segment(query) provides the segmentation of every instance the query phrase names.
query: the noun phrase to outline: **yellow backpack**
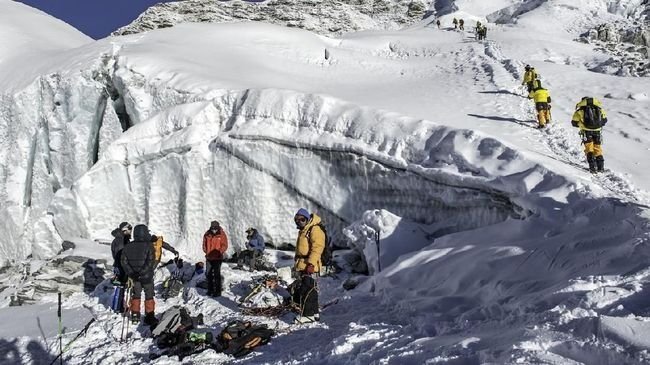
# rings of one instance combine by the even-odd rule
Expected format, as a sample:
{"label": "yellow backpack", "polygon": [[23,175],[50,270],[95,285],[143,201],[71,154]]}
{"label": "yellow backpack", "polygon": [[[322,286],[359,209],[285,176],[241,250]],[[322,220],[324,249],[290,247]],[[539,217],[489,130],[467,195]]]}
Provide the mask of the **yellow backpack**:
{"label": "yellow backpack", "polygon": [[157,240],[153,243],[154,249],[154,257],[155,261],[160,261],[162,254],[163,236],[157,236]]}

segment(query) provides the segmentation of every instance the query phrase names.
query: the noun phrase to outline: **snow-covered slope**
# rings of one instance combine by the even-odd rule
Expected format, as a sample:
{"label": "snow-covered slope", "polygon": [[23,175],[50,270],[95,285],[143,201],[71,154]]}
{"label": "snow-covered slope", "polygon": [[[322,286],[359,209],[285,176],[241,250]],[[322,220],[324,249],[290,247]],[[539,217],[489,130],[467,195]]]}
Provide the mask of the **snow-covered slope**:
{"label": "snow-covered slope", "polygon": [[122,35],[138,33],[155,29],[171,27],[178,24],[191,22],[214,23],[248,21],[258,21],[305,29],[326,35],[347,33],[353,31],[373,29],[398,29],[419,21],[424,16],[429,1],[423,0],[290,0],[235,1],[187,0],[157,4],[148,9],[133,22],[115,31],[112,35]]}
{"label": "snow-covered slope", "polygon": [[[488,41],[476,42],[472,33],[433,29],[424,22],[403,31],[368,31],[332,38],[299,29],[261,23],[189,24],[101,41],[55,54],[42,77],[26,83],[2,69],[12,91],[2,93],[4,113],[0,115],[4,175],[1,181],[3,223],[8,234],[0,240],[4,260],[54,255],[64,239],[88,244],[105,239],[119,222],[144,223],[170,240],[188,260],[200,260],[200,238],[209,221],[217,218],[230,234],[233,249],[241,245],[245,226],[256,226],[273,245],[294,240],[293,212],[303,206],[323,216],[337,242],[364,256],[371,274],[356,290],[342,295],[339,279],[322,279],[323,298],[342,297],[341,303],[327,311],[321,324],[277,336],[270,347],[244,361],[255,363],[534,363],[637,364],[649,361],[647,342],[634,337],[634,331],[647,332],[648,309],[643,288],[650,280],[648,269],[650,164],[645,160],[650,142],[644,117],[650,110],[645,79],[596,74],[584,66],[603,57],[590,46],[572,41],[582,24],[546,29],[539,24],[552,15],[571,17],[607,2],[583,0],[564,13],[559,3],[547,1],[506,25],[489,24]],[[106,310],[108,295],[101,285],[92,295],[74,294],[65,304],[71,310],[85,304],[101,322],[70,350],[69,362],[140,362],[153,343],[137,330],[128,345],[113,341],[120,319]],[[576,102],[585,94],[601,98],[611,120],[603,133],[607,174],[587,174],[579,137],[569,122]],[[185,299],[160,304],[158,311],[181,302],[210,319],[207,324],[212,330],[240,314],[233,304],[249,276],[224,267],[225,297],[214,301],[192,288]],[[553,121],[547,130],[536,130],[532,106],[519,87],[525,63],[536,66],[553,97]],[[453,16],[479,20],[516,2],[437,1],[434,5],[447,25]],[[225,355],[207,351],[190,361],[220,363],[228,361]],[[13,344],[20,359],[29,360],[29,335]],[[3,295],[19,289],[1,283]]]}

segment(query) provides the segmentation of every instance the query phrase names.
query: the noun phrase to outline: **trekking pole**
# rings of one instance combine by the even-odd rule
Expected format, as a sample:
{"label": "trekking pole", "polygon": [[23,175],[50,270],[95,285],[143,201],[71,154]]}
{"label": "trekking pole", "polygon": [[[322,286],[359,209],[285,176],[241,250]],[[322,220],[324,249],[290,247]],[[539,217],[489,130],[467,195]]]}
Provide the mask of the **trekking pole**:
{"label": "trekking pole", "polygon": [[378,268],[378,272],[382,271],[381,270],[380,261],[380,232],[378,231],[376,231],[375,236],[376,244],[377,248],[378,260],[377,264]]}
{"label": "trekking pole", "polygon": [[49,365],[53,365],[57,360],[61,359],[61,361],[63,360],[62,355],[62,354],[68,350],[72,343],[85,334],[88,330],[91,324],[95,322],[95,318],[92,318],[76,336],[69,342],[68,342],[63,350],[58,356],[53,359]]}
{"label": "trekking pole", "polygon": [[57,311],[58,319],[58,326],[59,344],[59,348],[60,364],[62,365],[63,364],[62,359],[63,350],[62,339],[62,295],[60,291],[58,294],[58,307]]}
{"label": "trekking pole", "polygon": [[[129,320],[130,312],[131,287],[130,280],[127,283],[127,291],[125,297],[125,302],[124,304],[126,308],[123,315],[122,321],[122,325],[120,338],[120,342],[123,342],[126,337],[128,337],[128,333],[130,325],[130,318]],[[126,336],[125,335],[125,327],[127,327],[126,332]]]}

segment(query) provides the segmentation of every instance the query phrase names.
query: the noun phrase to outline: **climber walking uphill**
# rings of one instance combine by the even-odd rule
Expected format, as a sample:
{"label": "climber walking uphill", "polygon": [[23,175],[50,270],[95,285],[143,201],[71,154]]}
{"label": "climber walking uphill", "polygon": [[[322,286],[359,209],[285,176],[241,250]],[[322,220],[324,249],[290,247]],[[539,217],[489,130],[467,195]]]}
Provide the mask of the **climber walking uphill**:
{"label": "climber walking uphill", "polygon": [[592,97],[584,97],[576,105],[576,110],[573,115],[572,120],[572,126],[580,129],[580,133],[586,157],[589,167],[589,171],[593,173],[600,172],[604,172],[604,160],[602,148],[602,127],[608,122],[607,117],[600,101]]}
{"label": "climber walking uphill", "polygon": [[534,86],[530,93],[528,97],[532,99],[535,103],[535,108],[537,112],[538,128],[545,128],[547,123],[551,123],[551,98],[549,93],[547,89],[543,88],[540,80],[534,80]]}
{"label": "climber walking uphill", "polygon": [[220,225],[218,221],[212,221],[209,230],[203,235],[203,250],[205,254],[207,268],[206,272],[207,290],[207,295],[215,297],[221,296],[222,283],[221,282],[221,265],[224,258],[224,255],[228,247],[228,240],[225,232]]}
{"label": "climber walking uphill", "polygon": [[459,29],[460,30],[464,30],[464,21],[465,20],[461,19],[458,21]]}
{"label": "climber walking uphill", "polygon": [[524,79],[523,77],[522,85],[526,85],[527,89],[527,91],[529,94],[532,90],[534,86],[534,81],[538,79],[539,77],[534,67],[530,66],[531,65],[526,65],[525,68]]}
{"label": "climber walking uphill", "polygon": [[318,289],[316,281],[316,273],[320,273],[321,258],[326,242],[326,235],[324,231],[321,227],[321,221],[320,217],[314,214],[310,214],[306,209],[301,208],[294,217],[294,221],[299,232],[296,244],[295,256],[294,273],[295,280],[291,287],[292,300],[299,306],[300,312],[294,321],[297,323],[306,323],[318,321],[319,317]]}
{"label": "climber walking uphill", "polygon": [[458,20],[455,18],[454,17],[452,22],[454,26],[454,29],[457,29],[458,27]]}
{"label": "climber walking uphill", "polygon": [[152,327],[158,324],[155,315],[154,286],[153,280],[154,270],[154,257],[152,243],[152,238],[146,225],[135,225],[133,232],[133,241],[125,246],[122,252],[121,259],[121,263],[132,284],[132,291],[130,305],[131,319],[133,323],[139,323],[141,319],[141,293],[143,289],[145,293],[145,316],[144,323]]}

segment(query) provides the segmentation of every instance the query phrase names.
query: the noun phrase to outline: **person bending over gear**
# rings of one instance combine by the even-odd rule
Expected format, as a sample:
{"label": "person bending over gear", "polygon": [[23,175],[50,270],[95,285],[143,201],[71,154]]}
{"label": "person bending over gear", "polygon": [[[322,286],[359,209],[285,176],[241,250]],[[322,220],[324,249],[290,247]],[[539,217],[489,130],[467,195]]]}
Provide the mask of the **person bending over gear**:
{"label": "person bending over gear", "polygon": [[602,148],[602,127],[608,122],[607,117],[601,103],[598,99],[591,97],[584,97],[576,105],[576,109],[572,118],[572,126],[580,129],[580,134],[582,141],[590,172],[594,173],[599,172],[604,172],[604,160]]}
{"label": "person bending over gear", "polygon": [[527,87],[527,92],[530,93],[534,87],[534,81],[539,78],[539,76],[536,71],[535,68],[529,65],[526,65],[525,68],[524,79],[523,77],[522,85],[526,85]]}
{"label": "person bending over gear", "polygon": [[305,323],[319,321],[318,288],[316,282],[316,277],[315,273],[319,273],[321,268],[321,256],[325,247],[325,233],[319,225],[321,222],[321,218],[314,214],[310,214],[306,209],[301,208],[294,217],[294,221],[299,232],[296,244],[295,254],[294,275],[297,278],[293,284],[292,297],[294,303],[298,305],[300,309],[300,313],[295,320],[296,323]]}
{"label": "person bending over gear", "polygon": [[547,123],[551,123],[551,116],[550,112],[551,106],[551,98],[549,93],[547,89],[543,88],[540,80],[535,80],[534,83],[535,86],[529,94],[529,98],[533,99],[535,103],[535,107],[537,112],[538,128],[545,128]]}
{"label": "person bending over gear", "polygon": [[133,241],[124,247],[121,258],[121,263],[129,278],[133,282],[132,287],[132,295],[130,303],[131,318],[132,322],[136,323],[140,322],[141,316],[140,317],[141,293],[143,289],[145,293],[145,324],[154,327],[157,323],[155,316],[154,283],[153,284],[154,268],[154,257],[151,237],[147,225],[135,225],[133,232]]}
{"label": "person bending over gear", "polygon": [[164,241],[163,235],[151,235],[152,239],[154,252],[154,268],[158,267],[162,257],[162,249],[169,251],[174,254],[175,258],[179,257],[178,251],[172,246],[168,243]]}
{"label": "person bending over gear", "polygon": [[242,252],[238,261],[238,266],[242,266],[246,260],[247,261],[250,271],[256,270],[256,263],[259,258],[263,256],[265,245],[263,236],[254,228],[251,227],[246,230],[246,237],[248,241],[247,243],[248,249]]}
{"label": "person bending over gear", "polygon": [[221,280],[221,265],[226,251],[228,247],[228,240],[225,232],[220,226],[219,221],[212,221],[209,230],[203,235],[203,250],[206,256],[206,267],[207,295],[215,297],[221,296],[221,289],[222,285]]}

